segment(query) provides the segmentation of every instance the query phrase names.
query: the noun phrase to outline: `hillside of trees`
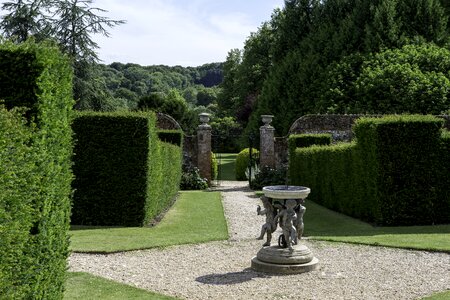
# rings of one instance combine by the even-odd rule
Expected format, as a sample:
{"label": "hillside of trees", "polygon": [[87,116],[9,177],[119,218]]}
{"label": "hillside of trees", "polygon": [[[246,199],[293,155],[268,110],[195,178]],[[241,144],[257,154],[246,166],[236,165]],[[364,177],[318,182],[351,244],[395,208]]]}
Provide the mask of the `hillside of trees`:
{"label": "hillside of trees", "polygon": [[217,106],[217,95],[220,90],[219,86],[223,79],[222,63],[211,63],[196,67],[185,67],[177,66],[171,67],[162,65],[142,66],[135,64],[124,64],[116,62],[109,65],[98,64],[95,69],[95,79],[98,85],[102,86],[102,96],[96,101],[89,99],[80,99],[79,109],[84,110],[106,111],[123,110],[134,110],[143,109],[166,113],[175,118],[181,125],[186,132],[190,134],[194,132],[198,123],[198,114],[202,112],[215,113]]}
{"label": "hillside of trees", "polygon": [[[179,66],[171,67],[162,65],[144,66],[136,64],[124,64],[116,62],[109,65],[99,64],[96,69],[97,79],[106,87],[106,91],[114,98],[115,103],[122,102],[122,106],[132,109],[137,109],[140,98],[156,93],[163,94],[167,94],[172,90],[176,90],[185,99],[187,103],[194,106],[196,105],[207,106],[216,101],[216,97],[218,86],[222,81],[223,77],[222,73],[222,63],[212,63],[203,65],[199,67],[183,67]],[[112,107],[109,109],[117,109],[117,107]]]}

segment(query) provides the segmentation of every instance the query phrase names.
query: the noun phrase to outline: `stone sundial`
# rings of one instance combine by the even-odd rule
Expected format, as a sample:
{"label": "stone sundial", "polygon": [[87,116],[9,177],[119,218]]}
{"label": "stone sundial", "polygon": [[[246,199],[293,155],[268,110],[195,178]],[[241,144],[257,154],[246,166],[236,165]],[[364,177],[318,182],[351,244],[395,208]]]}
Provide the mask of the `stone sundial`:
{"label": "stone sundial", "polygon": [[[263,203],[264,210],[259,205],[257,211],[258,215],[266,215],[266,222],[262,226],[260,235],[258,239],[264,239],[265,234],[266,240],[263,246],[252,260],[251,265],[252,269],[263,272],[285,274],[296,274],[311,271],[317,268],[319,260],[313,256],[311,251],[307,246],[299,244],[303,234],[304,225],[303,218],[306,208],[302,205],[310,192],[309,188],[300,186],[282,185],[277,186],[267,186],[263,188],[264,196],[260,197]],[[277,244],[272,245],[272,235],[276,230],[278,226],[282,229],[282,234],[278,237]]]}

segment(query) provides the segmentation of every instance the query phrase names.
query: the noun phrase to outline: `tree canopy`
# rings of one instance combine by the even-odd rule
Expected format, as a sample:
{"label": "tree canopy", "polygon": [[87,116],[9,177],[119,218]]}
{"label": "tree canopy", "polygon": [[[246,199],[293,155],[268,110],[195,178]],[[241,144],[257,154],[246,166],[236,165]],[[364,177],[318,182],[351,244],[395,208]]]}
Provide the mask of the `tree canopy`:
{"label": "tree canopy", "polygon": [[[219,99],[223,109],[232,112],[248,132],[257,130],[261,114],[275,114],[273,123],[279,134],[285,133],[296,118],[309,113],[349,112],[398,113],[441,113],[449,110],[448,70],[445,63],[450,43],[449,26],[449,1],[440,0],[286,0],[284,8],[275,10],[270,21],[263,23],[259,30],[248,38],[243,50],[231,50],[224,67],[224,81]],[[246,117],[241,118],[236,107],[247,108]],[[442,61],[435,70],[428,70],[436,61]],[[430,57],[428,63],[417,63],[429,56],[437,58],[433,61]]]}

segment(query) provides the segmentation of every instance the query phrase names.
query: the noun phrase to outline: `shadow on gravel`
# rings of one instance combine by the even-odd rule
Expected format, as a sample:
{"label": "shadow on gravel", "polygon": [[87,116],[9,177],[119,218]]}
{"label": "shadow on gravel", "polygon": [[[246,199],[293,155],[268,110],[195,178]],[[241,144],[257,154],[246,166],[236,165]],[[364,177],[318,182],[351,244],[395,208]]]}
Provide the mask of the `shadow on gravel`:
{"label": "shadow on gravel", "polygon": [[252,190],[247,186],[239,186],[235,187],[223,186],[216,186],[209,189],[212,191],[229,192],[235,192],[239,191],[244,192],[252,192]]}
{"label": "shadow on gravel", "polygon": [[240,272],[236,272],[221,274],[213,274],[197,277],[196,281],[204,284],[217,285],[226,285],[239,284],[245,282],[250,281],[255,278],[268,278],[272,277],[266,274],[256,273],[249,268]]}

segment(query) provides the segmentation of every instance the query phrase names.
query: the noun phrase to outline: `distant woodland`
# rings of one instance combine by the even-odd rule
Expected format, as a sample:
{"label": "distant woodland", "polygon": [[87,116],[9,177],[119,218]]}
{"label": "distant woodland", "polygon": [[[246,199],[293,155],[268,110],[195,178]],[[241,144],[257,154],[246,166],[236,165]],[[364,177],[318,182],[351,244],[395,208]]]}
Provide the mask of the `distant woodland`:
{"label": "distant woodland", "polygon": [[103,111],[148,109],[169,114],[181,123],[186,130],[191,132],[196,126],[190,126],[189,122],[197,124],[198,113],[206,111],[213,113],[217,108],[217,97],[220,90],[219,86],[223,80],[223,63],[211,63],[196,67],[185,67],[177,66],[171,67],[162,65],[142,66],[135,64],[124,64],[115,62],[109,65],[98,64],[95,69],[95,83],[103,88],[98,102],[91,99],[80,99],[78,103],[79,109]]}

